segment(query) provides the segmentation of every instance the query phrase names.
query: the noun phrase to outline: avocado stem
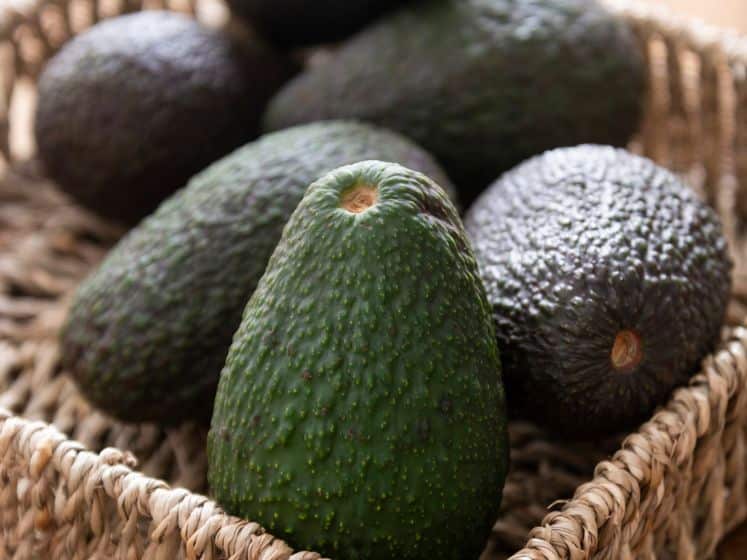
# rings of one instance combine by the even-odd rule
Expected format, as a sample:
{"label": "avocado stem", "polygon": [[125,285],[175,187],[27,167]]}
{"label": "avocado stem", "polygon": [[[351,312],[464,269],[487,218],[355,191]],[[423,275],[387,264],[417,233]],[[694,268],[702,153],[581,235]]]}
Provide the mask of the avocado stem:
{"label": "avocado stem", "polygon": [[614,369],[620,373],[628,373],[635,369],[643,359],[642,342],[640,336],[635,332],[628,329],[617,332],[611,351],[610,358]]}
{"label": "avocado stem", "polygon": [[378,197],[377,189],[369,185],[357,185],[352,188],[345,190],[342,194],[340,203],[341,207],[351,213],[359,214],[376,204]]}

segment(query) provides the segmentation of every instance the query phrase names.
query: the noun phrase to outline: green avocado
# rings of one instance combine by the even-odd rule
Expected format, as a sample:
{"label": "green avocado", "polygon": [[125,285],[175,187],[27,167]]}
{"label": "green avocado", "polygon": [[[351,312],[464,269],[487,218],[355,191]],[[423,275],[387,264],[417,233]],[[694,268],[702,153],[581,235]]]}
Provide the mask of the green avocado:
{"label": "green avocado", "polygon": [[372,158],[400,161],[448,184],[448,180],[427,153],[395,133],[352,122],[326,122],[299,127],[266,136],[243,147],[206,169],[119,242],[101,265],[79,288],[62,333],[62,362],[89,400],[107,413],[128,421],[156,421],[169,425],[190,418],[208,423],[217,381],[233,335],[240,322],[242,310],[256,286],[290,216],[310,183],[338,166]]}
{"label": "green avocado", "polygon": [[232,13],[246,20],[258,31],[272,42],[284,47],[293,47],[333,42],[347,37],[395,5],[402,3],[406,0],[227,0]]}
{"label": "green avocado", "polygon": [[259,284],[245,310],[222,373],[208,439],[209,481],[217,501],[231,513],[256,521],[297,548],[315,550],[330,557],[353,560],[478,558],[496,517],[507,467],[508,451],[499,360],[490,310],[461,221],[443,191],[425,176],[395,164],[367,161],[335,170],[312,185],[291,218]]}
{"label": "green avocado", "polygon": [[610,147],[587,145],[554,150],[532,159],[504,175],[476,201],[465,219],[493,311],[505,374],[507,396],[512,408],[553,430],[570,437],[595,437],[629,430],[650,417],[656,406],[664,402],[676,386],[686,383],[718,341],[730,292],[730,259],[717,215],[671,173],[644,158]]}
{"label": "green avocado", "polygon": [[624,146],[637,128],[644,98],[645,65],[630,29],[593,0],[433,0],[409,4],[348,41],[325,62],[313,66],[286,85],[272,100],[264,120],[267,131],[305,122],[333,118],[357,118],[397,130],[414,139],[436,156],[459,188],[462,201],[467,203],[503,172],[531,156],[552,148],[590,142]]}
{"label": "green avocado", "polygon": [[258,135],[260,117],[269,98],[294,72],[294,65],[256,40],[239,41],[222,33],[206,29],[189,17],[170,12],[147,11],[105,20],[68,42],[44,69],[39,81],[35,133],[39,154],[49,175],[76,201],[104,217],[131,224],[152,212],[163,199],[183,185],[194,173]]}

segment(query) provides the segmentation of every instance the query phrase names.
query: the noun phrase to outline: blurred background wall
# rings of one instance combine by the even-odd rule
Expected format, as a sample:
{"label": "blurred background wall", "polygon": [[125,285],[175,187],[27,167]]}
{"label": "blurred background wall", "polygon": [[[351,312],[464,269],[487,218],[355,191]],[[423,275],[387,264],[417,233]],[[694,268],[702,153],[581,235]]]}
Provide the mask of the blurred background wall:
{"label": "blurred background wall", "polygon": [[679,13],[686,13],[700,18],[713,24],[734,28],[747,33],[747,0],[645,0],[650,3],[668,6]]}

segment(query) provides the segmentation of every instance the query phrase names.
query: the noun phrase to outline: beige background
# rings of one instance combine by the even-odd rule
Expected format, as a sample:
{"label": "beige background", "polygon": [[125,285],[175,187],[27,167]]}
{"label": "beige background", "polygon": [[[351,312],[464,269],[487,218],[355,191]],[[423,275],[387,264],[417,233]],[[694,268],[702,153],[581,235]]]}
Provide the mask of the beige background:
{"label": "beige background", "polygon": [[731,27],[747,33],[747,0],[646,0],[647,2],[667,6],[678,12],[691,14],[711,23],[724,27]]}

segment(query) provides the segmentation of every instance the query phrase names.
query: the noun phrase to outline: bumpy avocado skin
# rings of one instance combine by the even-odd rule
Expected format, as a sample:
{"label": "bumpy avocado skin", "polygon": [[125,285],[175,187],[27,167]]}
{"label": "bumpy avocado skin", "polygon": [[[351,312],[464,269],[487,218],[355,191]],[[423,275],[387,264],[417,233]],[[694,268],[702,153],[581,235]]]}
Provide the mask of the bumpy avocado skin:
{"label": "bumpy avocado skin", "polygon": [[233,334],[240,323],[241,313],[258,282],[287,221],[310,184],[325,173],[341,165],[372,158],[396,160],[420,170],[440,181],[448,181],[437,165],[424,151],[395,133],[352,122],[326,122],[299,127],[266,136],[243,147],[203,171],[119,242],[98,269],[79,287],[62,333],[62,361],[88,399],[101,409],[124,420],[176,423],[186,419],[209,421],[215,389]]}
{"label": "bumpy avocado skin", "polygon": [[398,130],[420,143],[439,159],[460,190],[460,199],[468,203],[501,173],[529,157],[551,148],[590,142],[624,146],[637,127],[644,95],[644,69],[641,56],[629,28],[592,0],[435,0],[407,6],[349,40],[326,63],[315,65],[287,84],[273,99],[264,120],[267,130],[328,118],[358,118]]}
{"label": "bumpy avocado skin", "polygon": [[[464,220],[473,243],[496,322],[509,402],[528,416],[566,436],[591,437],[630,429],[651,415],[655,407],[666,400],[675,386],[685,383],[718,340],[730,292],[731,263],[717,215],[672,174],[644,158],[610,147],[588,145],[551,151],[530,160],[503,176],[476,201]],[[634,331],[642,341],[642,362],[632,371],[615,370],[610,354],[619,331]]]}
{"label": "bumpy avocado skin", "polygon": [[221,33],[204,28],[190,18],[171,12],[149,11],[106,20],[70,41],[47,65],[39,80],[39,100],[35,123],[35,134],[40,156],[50,176],[78,202],[105,217],[134,224],[185,183],[196,172],[233,149],[257,136],[260,117],[270,96],[295,72],[293,64],[257,41],[235,41]]}
{"label": "bumpy avocado skin", "polygon": [[312,2],[308,0],[228,0],[229,7],[233,13],[247,20],[256,29],[274,43],[284,47],[304,46],[337,41],[346,37],[358,30],[393,6],[403,3],[405,0],[316,0]]}
{"label": "bumpy avocado skin", "polygon": [[[257,521],[298,548],[315,550],[331,557],[354,559],[457,559],[478,557],[496,515],[507,465],[507,448],[500,366],[491,315],[472,253],[456,211],[440,188],[425,176],[390,163],[364,162],[336,170],[313,184],[289,222],[254,295],[248,303],[222,373],[208,440],[209,482],[218,501],[232,513]],[[343,194],[358,184],[376,188],[378,201],[364,212],[353,214],[340,207]]]}

